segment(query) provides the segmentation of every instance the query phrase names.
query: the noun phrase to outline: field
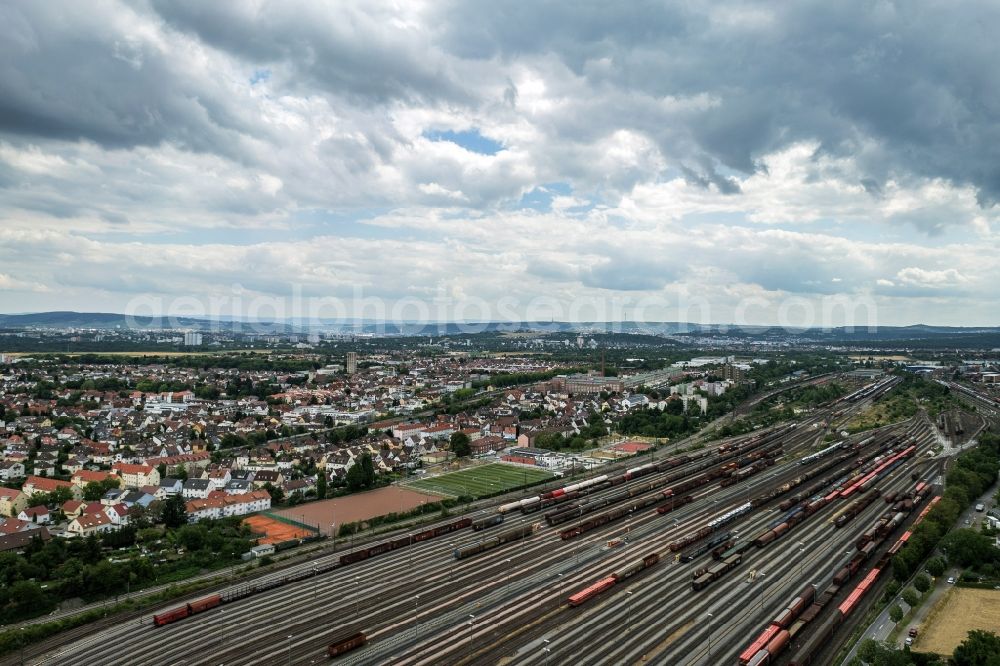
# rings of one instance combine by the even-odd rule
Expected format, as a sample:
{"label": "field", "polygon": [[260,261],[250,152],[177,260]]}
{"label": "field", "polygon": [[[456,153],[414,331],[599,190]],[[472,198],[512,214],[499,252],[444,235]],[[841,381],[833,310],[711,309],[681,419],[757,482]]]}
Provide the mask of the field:
{"label": "field", "polygon": [[968,631],[978,629],[996,632],[1000,624],[1000,591],[969,588],[954,588],[936,604],[913,647],[915,651],[951,655],[956,646],[966,639]]}
{"label": "field", "polygon": [[531,483],[550,479],[556,476],[549,472],[500,463],[489,464],[427,478],[410,483],[410,487],[453,496],[468,495],[475,497],[492,494]]}
{"label": "field", "polygon": [[272,512],[308,525],[315,525],[324,533],[329,535],[333,524],[340,525],[344,523],[368,520],[377,516],[407,511],[425,503],[439,501],[441,497],[396,486],[390,486],[354,494],[339,498],[311,502],[294,507]]}
{"label": "field", "polygon": [[243,522],[250,527],[253,532],[267,535],[258,542],[261,544],[278,543],[292,539],[308,537],[314,535],[313,531],[302,529],[258,513],[247,518]]}

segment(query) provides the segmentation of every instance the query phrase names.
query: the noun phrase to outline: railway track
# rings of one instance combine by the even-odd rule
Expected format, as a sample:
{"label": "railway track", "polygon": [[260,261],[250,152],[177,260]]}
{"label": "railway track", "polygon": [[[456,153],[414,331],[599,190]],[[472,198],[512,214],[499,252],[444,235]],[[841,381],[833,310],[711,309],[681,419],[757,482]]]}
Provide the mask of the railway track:
{"label": "railway track", "polygon": [[[803,473],[796,460],[811,449],[822,433],[811,425],[830,419],[833,409],[819,410],[780,437],[786,460],[738,484],[723,488],[714,483],[693,493],[694,502],[663,516],[648,508],[565,542],[558,537],[559,527],[546,527],[541,513],[507,516],[504,527],[542,522],[543,527],[534,536],[499,546],[466,561],[455,562],[451,551],[491,533],[466,531],[427,541],[265,592],[165,627],[153,628],[148,614],[105,627],[93,626],[59,636],[58,646],[43,645],[28,652],[28,664],[244,664],[305,663],[323,660],[326,644],[352,626],[366,630],[370,644],[338,659],[341,664],[495,663],[508,657],[520,663],[562,663],[570,656],[585,663],[634,663],[646,658],[663,663],[718,663],[711,660],[733,657],[740,648],[741,626],[758,622],[786,599],[789,586],[830,569],[829,557],[852,542],[877,509],[876,502],[845,528],[835,532],[828,521],[845,503],[831,503],[788,536],[766,548],[751,550],[737,568],[704,591],[691,591],[690,572],[710,558],[707,554],[686,565],[674,564],[668,543],[746,500]],[[653,551],[661,554],[661,562],[579,608],[566,610],[565,598],[626,563]],[[726,528],[748,539],[779,515],[773,503],[738,519]],[[926,448],[931,436],[897,427],[880,429],[880,438],[916,436]],[[891,487],[904,487],[912,465],[908,463],[892,474]],[[652,475],[591,495],[599,497],[658,478]],[[629,535],[629,543],[621,548],[603,548],[608,537]],[[742,582],[753,568],[764,571],[763,584]],[[794,544],[809,540],[823,545],[801,554]],[[343,551],[316,559],[316,563],[339,557]],[[490,514],[486,508],[469,515],[474,518]],[[707,656],[709,633],[712,637],[712,657]]]}

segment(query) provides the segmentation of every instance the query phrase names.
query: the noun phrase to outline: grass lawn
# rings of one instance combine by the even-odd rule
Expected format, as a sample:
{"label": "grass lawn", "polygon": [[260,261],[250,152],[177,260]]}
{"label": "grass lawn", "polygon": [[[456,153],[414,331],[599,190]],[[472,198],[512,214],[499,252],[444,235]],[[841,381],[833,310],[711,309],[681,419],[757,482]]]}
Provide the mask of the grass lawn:
{"label": "grass lawn", "polygon": [[549,479],[556,476],[549,472],[500,463],[492,463],[485,465],[449,473],[412,482],[408,485],[415,488],[454,496],[467,495],[478,497],[492,494]]}

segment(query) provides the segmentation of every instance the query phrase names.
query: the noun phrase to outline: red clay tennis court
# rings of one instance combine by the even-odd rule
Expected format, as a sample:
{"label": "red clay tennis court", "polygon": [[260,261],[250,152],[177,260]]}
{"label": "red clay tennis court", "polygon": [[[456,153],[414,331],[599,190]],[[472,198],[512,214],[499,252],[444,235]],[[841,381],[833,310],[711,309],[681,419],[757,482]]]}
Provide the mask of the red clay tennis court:
{"label": "red clay tennis court", "polygon": [[316,533],[310,530],[300,528],[262,514],[247,517],[243,522],[255,533],[267,535],[259,540],[259,544],[270,544],[312,536]]}

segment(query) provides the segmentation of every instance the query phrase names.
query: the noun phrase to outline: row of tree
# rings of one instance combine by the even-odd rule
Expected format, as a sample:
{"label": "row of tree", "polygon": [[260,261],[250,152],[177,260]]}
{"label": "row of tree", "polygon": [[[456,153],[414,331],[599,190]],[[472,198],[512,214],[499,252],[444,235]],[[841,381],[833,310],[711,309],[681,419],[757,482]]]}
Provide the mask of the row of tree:
{"label": "row of tree", "polygon": [[995,633],[979,630],[971,630],[965,640],[956,647],[950,660],[932,653],[921,653],[895,649],[890,645],[867,639],[860,645],[857,655],[849,666],[860,666],[864,664],[876,666],[1000,666],[1000,638]]}
{"label": "row of tree", "polygon": [[965,509],[989,488],[1000,471],[1000,436],[993,432],[983,432],[979,439],[979,446],[959,455],[946,475],[946,490],[941,499],[931,510],[922,522],[914,527],[912,535],[892,561],[894,576],[899,580],[907,580],[939,544],[951,561],[967,566],[977,562],[994,566],[1000,561],[1000,554],[991,545],[988,549],[983,541],[984,537],[971,530],[956,530],[942,543],[943,539]]}
{"label": "row of tree", "polygon": [[[36,537],[28,545],[23,554],[0,553],[0,623],[7,624],[50,612],[61,601],[74,598],[92,600],[122,594],[131,589],[182,573],[189,575],[200,569],[237,561],[252,545],[251,535],[238,517],[188,524],[182,512],[181,524],[171,519],[172,528],[158,528],[144,520],[114,532],[77,539],[54,538],[44,542]],[[151,554],[143,557],[136,549],[116,562],[107,558],[110,549],[130,547],[144,545]],[[152,553],[164,549],[170,552],[165,561],[155,562]],[[176,555],[176,548],[184,548],[184,555]]]}

